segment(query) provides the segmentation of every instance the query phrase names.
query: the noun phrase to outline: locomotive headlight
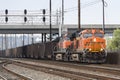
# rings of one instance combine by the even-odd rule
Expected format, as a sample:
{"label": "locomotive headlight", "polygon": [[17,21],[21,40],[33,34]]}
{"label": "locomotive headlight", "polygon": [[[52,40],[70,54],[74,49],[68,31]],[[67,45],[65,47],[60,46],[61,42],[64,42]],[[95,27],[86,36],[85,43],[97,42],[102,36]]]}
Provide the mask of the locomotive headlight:
{"label": "locomotive headlight", "polygon": [[96,42],[96,38],[94,38],[93,41]]}
{"label": "locomotive headlight", "polygon": [[103,51],[102,47],[101,50],[102,51]]}
{"label": "locomotive headlight", "polygon": [[93,50],[91,49],[90,47],[89,51]]}

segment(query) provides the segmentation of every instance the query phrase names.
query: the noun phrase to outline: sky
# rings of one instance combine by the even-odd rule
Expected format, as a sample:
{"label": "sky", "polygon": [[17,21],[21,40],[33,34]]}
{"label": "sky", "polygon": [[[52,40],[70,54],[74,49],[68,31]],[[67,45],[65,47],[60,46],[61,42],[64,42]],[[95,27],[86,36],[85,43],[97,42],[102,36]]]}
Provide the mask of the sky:
{"label": "sky", "polygon": [[[84,24],[102,24],[102,3],[101,1],[103,0],[81,0],[81,23]],[[6,10],[4,9],[13,10],[23,10],[25,9],[32,10],[49,9],[49,0],[0,0],[0,10]],[[105,0],[106,4],[107,2],[107,7],[105,7],[105,23],[108,24],[120,24],[120,10],[119,12],[120,4],[120,0]],[[77,11],[76,7],[77,8],[78,0],[64,0],[64,7],[65,9],[74,8],[75,6],[75,9],[65,12],[65,22],[63,23],[68,24],[77,24],[78,22],[78,15]],[[52,0],[52,11],[56,11],[56,10],[61,8],[61,1],[63,0]],[[87,5],[92,2],[96,2],[96,4],[92,5]]]}

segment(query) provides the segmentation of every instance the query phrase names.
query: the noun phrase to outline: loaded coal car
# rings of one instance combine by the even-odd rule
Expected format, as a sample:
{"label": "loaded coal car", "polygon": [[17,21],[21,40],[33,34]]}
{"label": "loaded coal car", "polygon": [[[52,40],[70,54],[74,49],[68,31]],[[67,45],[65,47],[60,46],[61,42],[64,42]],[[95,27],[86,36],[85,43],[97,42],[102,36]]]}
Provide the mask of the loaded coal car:
{"label": "loaded coal car", "polygon": [[53,42],[47,42],[45,43],[39,43],[28,45],[23,47],[22,50],[24,52],[20,53],[22,54],[22,57],[30,58],[39,59],[52,59],[52,55],[53,51],[52,53],[55,43]]}
{"label": "loaded coal car", "polygon": [[39,59],[44,58],[44,54],[45,48],[43,43],[36,43],[38,44],[34,44],[27,46],[27,54],[28,56],[26,57],[33,58]]}
{"label": "loaded coal car", "polygon": [[57,42],[56,42],[52,41],[54,42],[49,42],[45,43],[45,47],[44,58],[47,59],[52,59],[53,61],[54,57],[53,52],[54,48],[57,44]]}
{"label": "loaded coal car", "polygon": [[17,47],[16,50],[16,58],[22,58],[23,51],[23,47]]}

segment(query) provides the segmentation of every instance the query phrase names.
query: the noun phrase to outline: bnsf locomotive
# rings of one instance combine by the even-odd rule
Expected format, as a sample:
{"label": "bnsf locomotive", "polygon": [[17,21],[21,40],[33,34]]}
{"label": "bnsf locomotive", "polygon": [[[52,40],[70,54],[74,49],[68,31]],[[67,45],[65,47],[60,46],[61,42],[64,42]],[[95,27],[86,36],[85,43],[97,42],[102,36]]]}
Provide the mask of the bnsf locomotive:
{"label": "bnsf locomotive", "polygon": [[55,60],[73,61],[87,62],[90,63],[101,63],[105,62],[105,61],[107,54],[105,50],[106,46],[106,43],[104,37],[104,32],[102,30],[96,29],[86,29],[88,30],[84,30],[78,33],[78,36],[73,36],[72,38],[70,37],[66,34],[62,37],[61,38],[58,44],[56,44],[58,45],[54,47],[53,55]]}

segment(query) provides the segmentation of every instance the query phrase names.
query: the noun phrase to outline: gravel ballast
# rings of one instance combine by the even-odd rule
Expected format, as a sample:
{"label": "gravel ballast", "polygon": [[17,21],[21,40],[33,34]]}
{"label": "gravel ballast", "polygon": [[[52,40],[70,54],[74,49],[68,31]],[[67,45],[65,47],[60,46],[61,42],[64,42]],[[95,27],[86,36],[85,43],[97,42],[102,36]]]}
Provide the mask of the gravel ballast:
{"label": "gravel ballast", "polygon": [[89,74],[98,76],[100,76],[98,75],[107,77],[111,78],[120,79],[119,73],[118,75],[113,75],[109,73],[105,73],[97,71],[93,71],[85,70],[78,69],[67,67],[60,66],[47,64],[36,62],[27,61],[23,60],[25,61],[20,60],[16,60],[14,61],[19,61],[19,62],[31,64],[35,65],[44,66],[49,66],[49,67],[58,69],[71,71],[84,73],[87,74]]}
{"label": "gravel ballast", "polygon": [[50,74],[38,71],[26,68],[14,65],[15,64],[10,64],[6,66],[7,68],[13,71],[26,77],[28,77],[34,80],[70,80],[70,79],[62,77],[55,75]]}

